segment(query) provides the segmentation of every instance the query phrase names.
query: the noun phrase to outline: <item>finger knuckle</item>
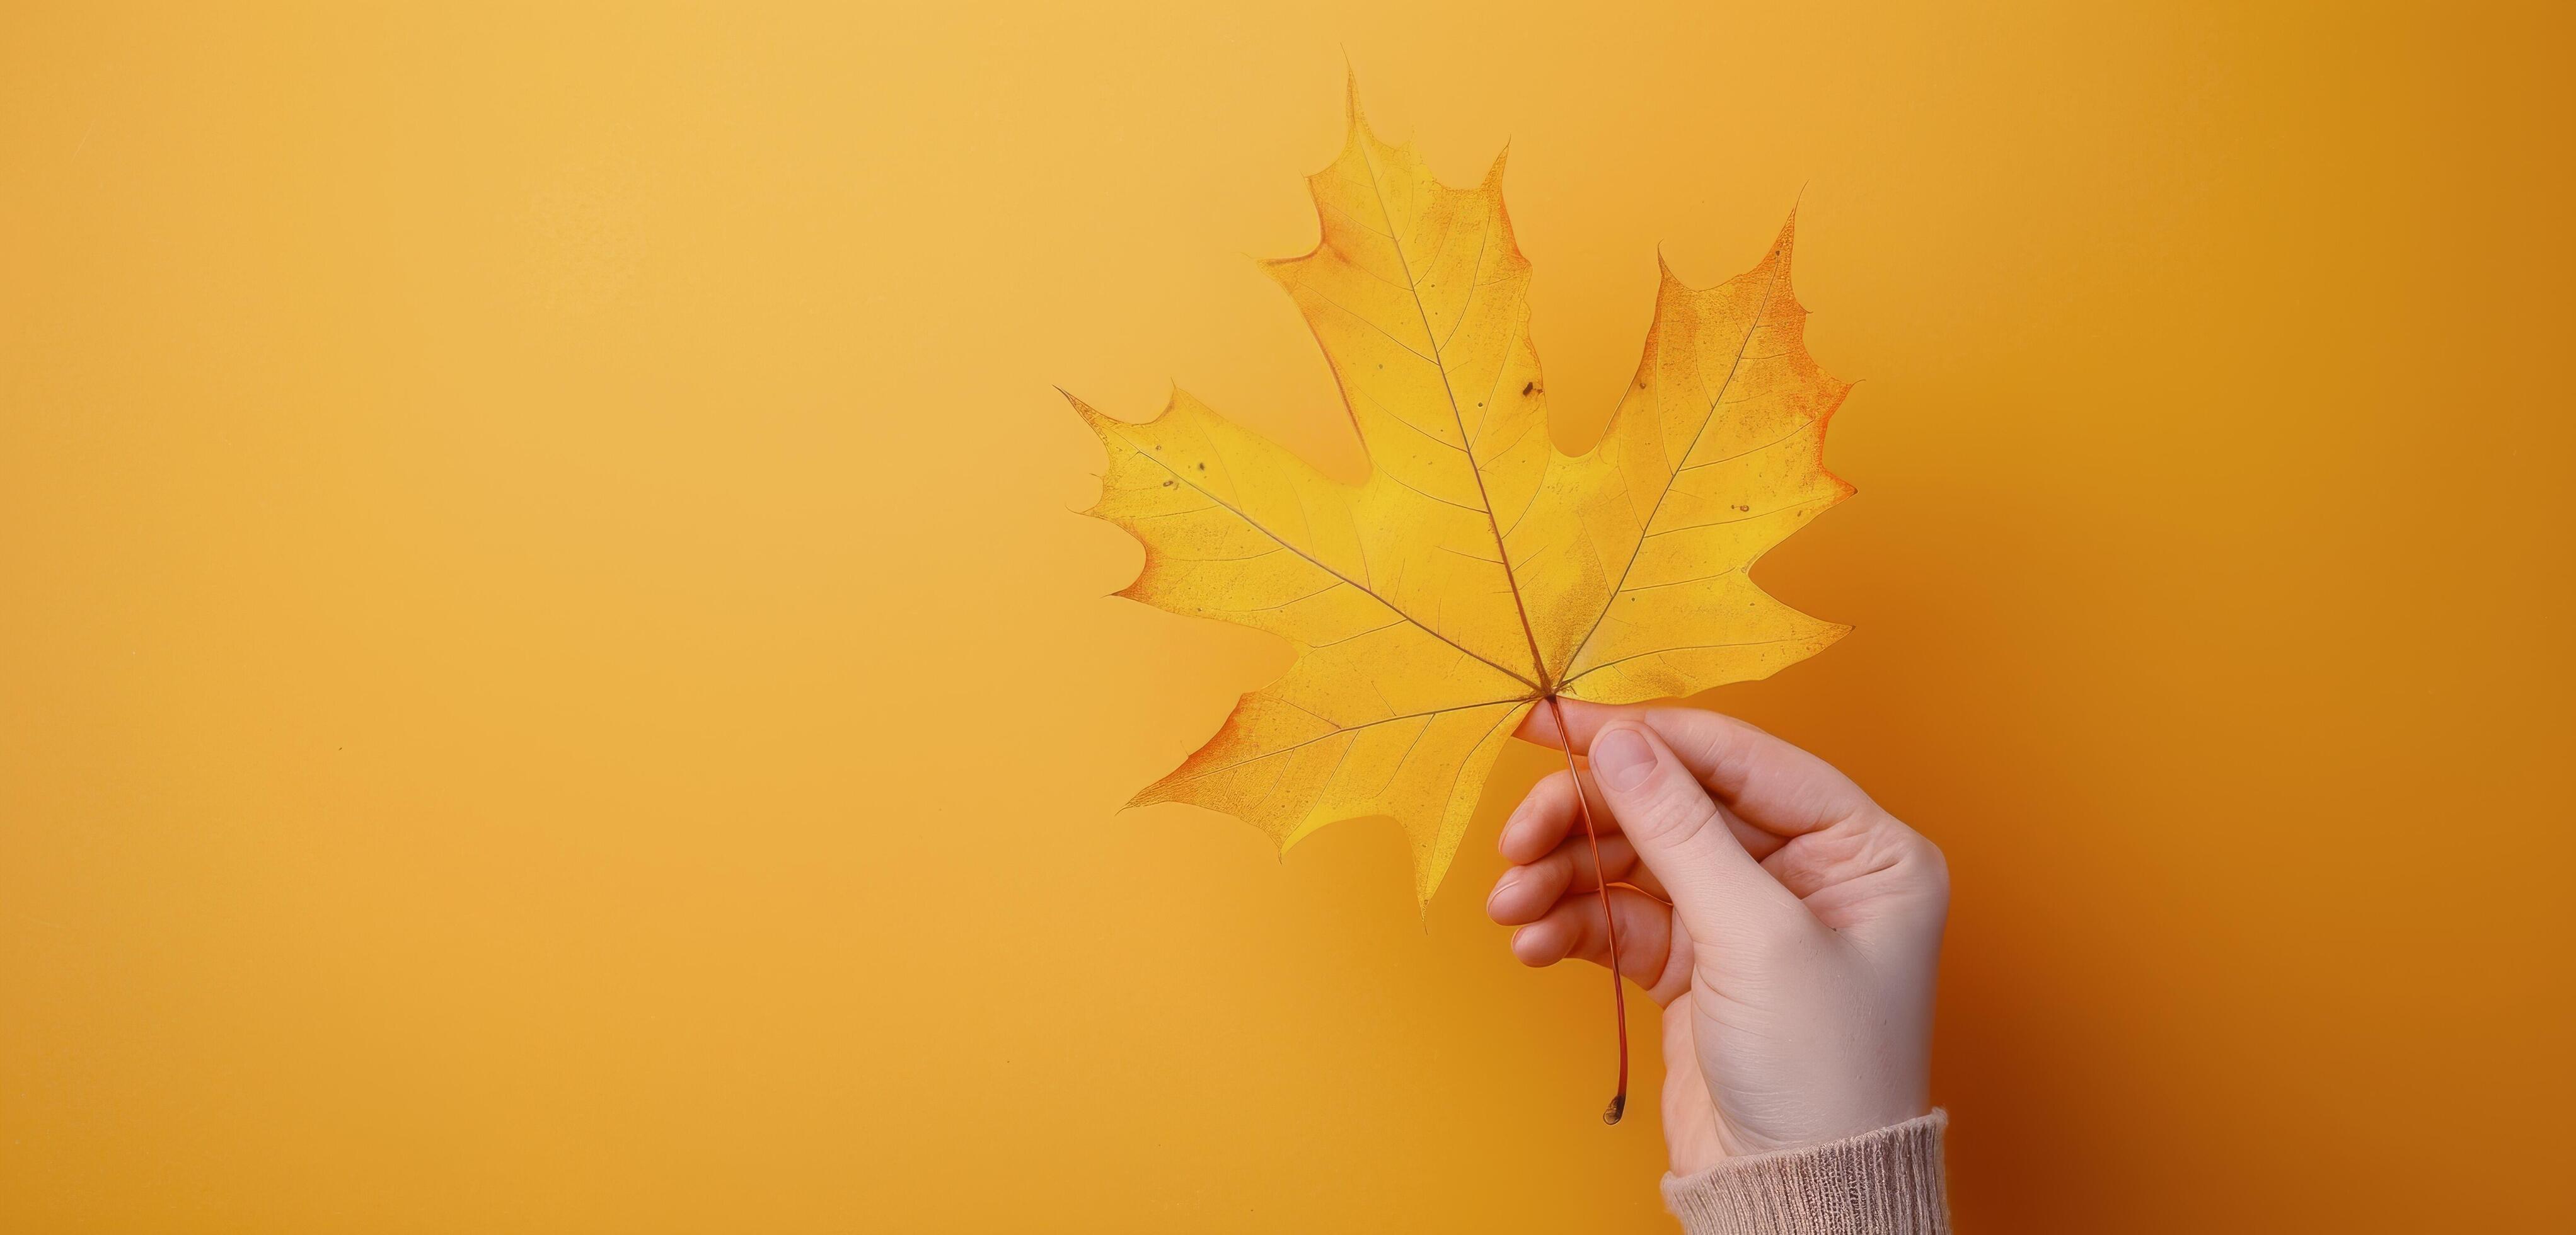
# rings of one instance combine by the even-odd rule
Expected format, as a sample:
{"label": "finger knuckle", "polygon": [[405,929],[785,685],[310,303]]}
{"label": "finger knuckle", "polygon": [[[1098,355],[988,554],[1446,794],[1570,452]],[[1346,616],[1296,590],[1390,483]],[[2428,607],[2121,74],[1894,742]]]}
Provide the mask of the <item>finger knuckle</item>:
{"label": "finger knuckle", "polygon": [[1895,838],[1894,848],[1900,859],[1918,868],[1924,877],[1946,888],[1949,878],[1947,856],[1938,844],[1909,826],[1890,818],[1887,823]]}
{"label": "finger knuckle", "polygon": [[1639,811],[1635,827],[1630,829],[1640,842],[1669,848],[1687,845],[1716,819],[1716,808],[1703,796],[1694,801],[1685,795],[1667,793],[1659,795]]}

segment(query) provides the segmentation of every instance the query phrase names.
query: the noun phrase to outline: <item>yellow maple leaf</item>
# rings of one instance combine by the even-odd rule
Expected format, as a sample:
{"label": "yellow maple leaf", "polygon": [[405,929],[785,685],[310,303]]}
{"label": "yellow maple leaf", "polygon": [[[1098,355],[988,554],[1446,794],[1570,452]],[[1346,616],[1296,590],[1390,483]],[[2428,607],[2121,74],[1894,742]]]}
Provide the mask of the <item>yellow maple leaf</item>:
{"label": "yellow maple leaf", "polygon": [[1547,429],[1544,385],[1528,328],[1529,264],[1517,248],[1501,194],[1502,158],[1473,190],[1442,186],[1410,147],[1385,145],[1370,130],[1352,93],[1346,144],[1332,165],[1308,178],[1323,232],[1311,254],[1265,264],[1297,301],[1331,365],[1371,466],[1363,483],[1343,485],[1179,391],[1154,421],[1125,423],[1067,395],[1109,451],[1101,499],[1088,513],[1128,529],[1147,549],[1142,574],[1120,594],[1170,611],[1258,627],[1294,641],[1298,657],[1283,678],[1244,696],[1212,740],[1130,803],[1188,802],[1239,817],[1288,846],[1330,822],[1385,815],[1410,836],[1418,897],[1427,902],[1450,864],[1501,746],[1535,705],[1556,695],[1608,704],[1676,696],[1776,672],[1847,632],[1781,604],[1748,580],[1755,559],[1853,489],[1822,466],[1823,434],[1850,385],[1825,375],[1807,352],[1789,273],[1794,214],[1759,265],[1713,289],[1689,289],[1665,267],[1643,360],[1597,447],[1578,457],[1557,452]]}

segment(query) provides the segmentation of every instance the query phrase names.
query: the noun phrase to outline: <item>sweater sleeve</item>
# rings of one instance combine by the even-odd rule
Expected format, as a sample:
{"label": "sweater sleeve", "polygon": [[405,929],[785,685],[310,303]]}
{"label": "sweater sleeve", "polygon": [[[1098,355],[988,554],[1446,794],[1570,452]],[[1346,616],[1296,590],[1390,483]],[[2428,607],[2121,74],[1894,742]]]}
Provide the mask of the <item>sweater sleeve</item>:
{"label": "sweater sleeve", "polygon": [[1943,1161],[1946,1112],[1937,1109],[1926,1116],[1829,1144],[1729,1160],[1689,1178],[1667,1175],[1662,1186],[1667,1202],[1687,1235],[1947,1235],[1951,1230]]}

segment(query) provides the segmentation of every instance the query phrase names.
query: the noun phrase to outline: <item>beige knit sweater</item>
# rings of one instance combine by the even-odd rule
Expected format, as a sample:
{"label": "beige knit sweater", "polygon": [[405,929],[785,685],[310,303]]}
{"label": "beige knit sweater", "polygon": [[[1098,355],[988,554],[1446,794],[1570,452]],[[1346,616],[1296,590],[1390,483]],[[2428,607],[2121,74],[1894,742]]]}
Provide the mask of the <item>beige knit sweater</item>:
{"label": "beige knit sweater", "polygon": [[1823,1146],[1732,1159],[1688,1178],[1666,1175],[1663,1188],[1668,1205],[1688,1235],[1947,1235],[1951,1231],[1943,1163],[1944,1111],[1936,1109],[1926,1116]]}

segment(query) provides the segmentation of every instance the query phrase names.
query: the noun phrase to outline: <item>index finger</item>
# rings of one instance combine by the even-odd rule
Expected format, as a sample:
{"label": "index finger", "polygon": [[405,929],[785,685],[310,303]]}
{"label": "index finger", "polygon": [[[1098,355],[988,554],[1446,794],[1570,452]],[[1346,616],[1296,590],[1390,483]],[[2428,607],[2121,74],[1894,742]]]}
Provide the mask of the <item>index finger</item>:
{"label": "index finger", "polygon": [[[1613,706],[1566,699],[1561,702],[1575,753],[1587,753],[1592,737],[1615,719],[1638,721],[1656,733],[1711,794],[1737,817],[1775,835],[1792,836],[1818,830],[1876,807],[1870,798],[1846,776],[1819,757],[1743,721],[1714,712],[1688,708]],[[1533,709],[1517,733],[1524,740],[1563,750],[1552,709]]]}
{"label": "index finger", "polygon": [[[1515,865],[1524,866],[1539,861],[1580,830],[1581,815],[1573,796],[1572,780],[1564,770],[1551,772],[1534,785],[1502,826],[1497,843],[1501,854]],[[1768,856],[1786,842],[1781,835],[1751,827],[1728,810],[1724,814],[1730,830],[1757,860]],[[1591,805],[1596,834],[1604,838],[1616,835],[1621,829],[1616,817],[1587,777],[1582,788]]]}

